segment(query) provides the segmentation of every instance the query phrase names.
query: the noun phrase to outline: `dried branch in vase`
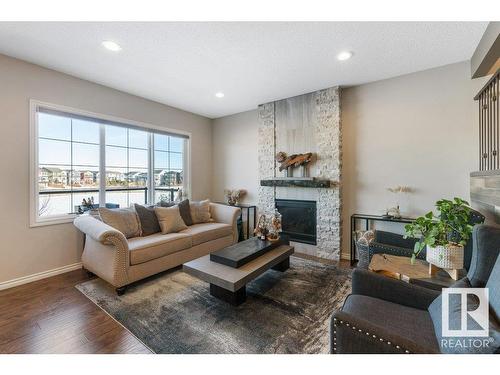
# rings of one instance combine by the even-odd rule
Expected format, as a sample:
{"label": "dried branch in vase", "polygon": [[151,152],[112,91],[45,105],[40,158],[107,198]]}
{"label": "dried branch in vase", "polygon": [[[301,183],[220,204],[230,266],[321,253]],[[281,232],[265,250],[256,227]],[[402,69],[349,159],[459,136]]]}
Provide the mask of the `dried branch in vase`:
{"label": "dried branch in vase", "polygon": [[228,204],[231,205],[237,205],[244,195],[246,195],[246,190],[240,189],[225,189],[224,192]]}

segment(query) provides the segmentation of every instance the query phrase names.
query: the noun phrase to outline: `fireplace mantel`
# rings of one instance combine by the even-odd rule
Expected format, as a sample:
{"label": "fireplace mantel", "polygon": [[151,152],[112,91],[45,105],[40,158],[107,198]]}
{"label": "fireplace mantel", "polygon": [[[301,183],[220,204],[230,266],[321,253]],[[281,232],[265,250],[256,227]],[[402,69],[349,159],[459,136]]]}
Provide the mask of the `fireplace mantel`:
{"label": "fireplace mantel", "polygon": [[327,179],[322,179],[314,177],[303,178],[290,177],[286,178],[278,178],[266,179],[260,180],[260,186],[277,187],[290,187],[313,188],[328,188],[336,186],[338,183],[334,181]]}

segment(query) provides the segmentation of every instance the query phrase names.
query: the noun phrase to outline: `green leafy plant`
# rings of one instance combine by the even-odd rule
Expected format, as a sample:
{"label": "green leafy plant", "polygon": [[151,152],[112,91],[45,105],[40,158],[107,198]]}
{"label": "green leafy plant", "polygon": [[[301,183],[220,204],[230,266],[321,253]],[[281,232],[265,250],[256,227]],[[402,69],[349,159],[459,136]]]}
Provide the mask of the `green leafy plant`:
{"label": "green leafy plant", "polygon": [[419,240],[415,245],[412,257],[410,262],[414,263],[416,256],[427,246],[433,247],[451,244],[464,246],[470,237],[472,232],[472,226],[470,222],[471,209],[468,202],[460,198],[455,198],[452,200],[443,199],[436,202],[436,207],[439,213],[437,216],[432,211],[418,218],[413,223],[405,225],[405,238],[411,237]]}

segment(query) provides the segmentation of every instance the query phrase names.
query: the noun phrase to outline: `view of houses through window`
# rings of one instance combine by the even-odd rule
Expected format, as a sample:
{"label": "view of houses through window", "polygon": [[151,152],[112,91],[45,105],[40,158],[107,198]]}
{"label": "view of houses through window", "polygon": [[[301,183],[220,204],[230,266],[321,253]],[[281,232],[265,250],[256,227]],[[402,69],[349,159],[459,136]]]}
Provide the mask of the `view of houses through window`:
{"label": "view of houses through window", "polygon": [[[92,207],[105,206],[110,208],[127,207],[134,203],[142,204],[164,200],[171,201],[177,190],[183,186],[184,176],[185,137],[159,133],[146,129],[140,129],[101,123],[97,120],[81,119],[71,115],[37,111],[38,189],[38,217],[62,216],[67,214],[83,212]],[[101,163],[105,172],[105,179],[101,181]],[[99,197],[104,197],[105,201],[100,204]]]}

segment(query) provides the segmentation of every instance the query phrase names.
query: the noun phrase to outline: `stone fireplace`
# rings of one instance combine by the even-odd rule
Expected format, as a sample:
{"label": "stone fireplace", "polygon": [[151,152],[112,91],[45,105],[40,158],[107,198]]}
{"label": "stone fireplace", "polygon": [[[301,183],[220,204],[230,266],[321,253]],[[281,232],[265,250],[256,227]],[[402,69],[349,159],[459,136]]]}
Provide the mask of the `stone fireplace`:
{"label": "stone fireplace", "polygon": [[[304,202],[315,202],[315,220],[309,223],[315,227],[315,242],[309,236],[309,242],[303,239],[295,245],[296,251],[330,259],[338,259],[340,255],[340,176],[341,154],[340,111],[340,91],[338,86],[303,95],[265,104],[259,106],[258,154],[259,162],[259,177],[261,181],[258,198],[258,208],[260,212],[273,212],[276,206],[284,208],[281,203],[285,201],[292,205],[294,201],[299,205]],[[280,151],[292,154],[311,152],[315,154],[316,159],[308,168],[308,175],[315,181],[304,181],[296,180],[289,183],[283,180],[285,175],[279,171],[274,156]],[[284,228],[289,225],[302,225],[292,215],[292,220],[288,223],[283,220]],[[324,184],[325,180],[331,183]]]}

